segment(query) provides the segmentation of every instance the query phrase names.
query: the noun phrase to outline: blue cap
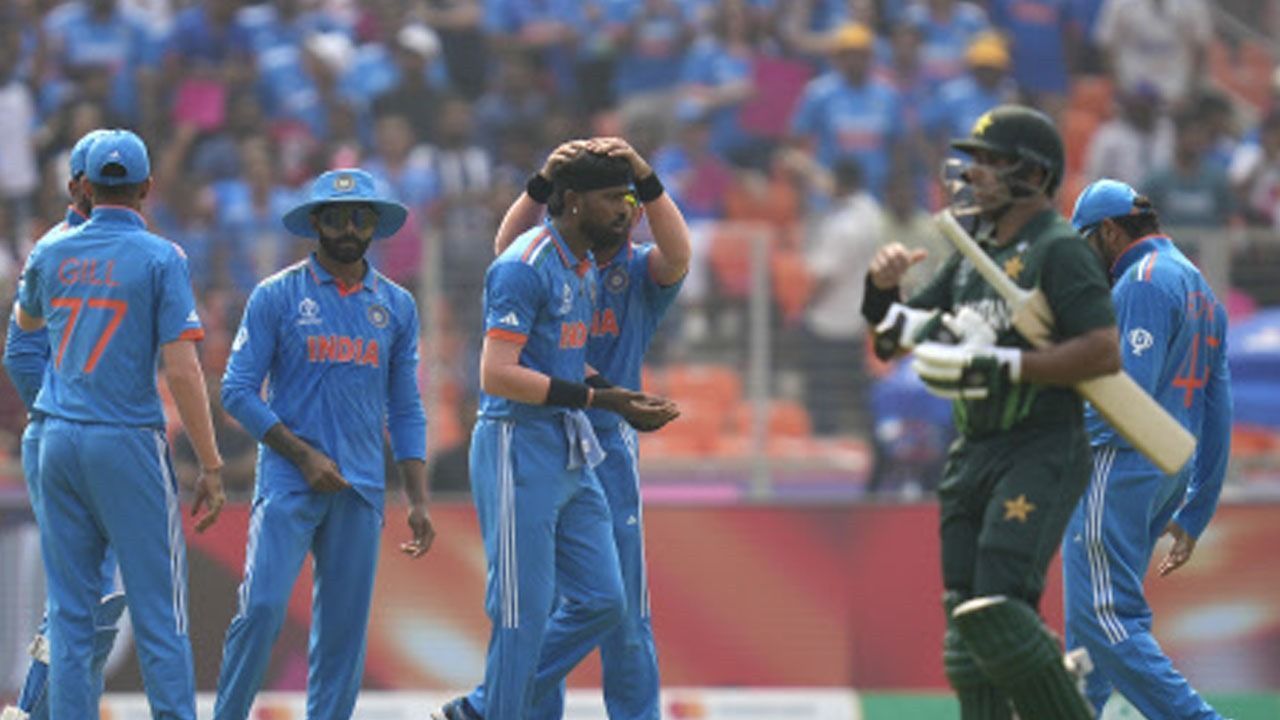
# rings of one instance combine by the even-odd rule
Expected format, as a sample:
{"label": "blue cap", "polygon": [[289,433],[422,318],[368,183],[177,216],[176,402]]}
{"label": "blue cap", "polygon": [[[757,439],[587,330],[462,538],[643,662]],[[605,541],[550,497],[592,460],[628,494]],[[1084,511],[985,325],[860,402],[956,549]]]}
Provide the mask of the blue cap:
{"label": "blue cap", "polygon": [[[140,183],[150,177],[150,166],[148,154],[145,144],[136,134],[127,130],[115,129],[104,132],[93,140],[86,156],[86,175],[91,183],[111,186]],[[118,166],[124,170],[122,174],[104,174],[104,170],[112,166]]]}
{"label": "blue cap", "polygon": [[1073,227],[1082,234],[1090,231],[1105,219],[1136,213],[1134,202],[1139,195],[1132,187],[1125,183],[1111,179],[1102,179],[1092,183],[1082,191],[1076,202],[1071,220]]}
{"label": "blue cap", "polygon": [[305,237],[316,237],[317,233],[310,220],[311,213],[320,206],[337,203],[360,203],[372,205],[377,212],[378,220],[374,230],[374,239],[381,239],[393,235],[401,228],[407,216],[407,208],[398,202],[383,199],[378,196],[374,178],[366,171],[354,168],[342,168],[323,173],[313,182],[308,199],[285,214],[282,219],[285,228],[294,235]]}
{"label": "blue cap", "polygon": [[72,178],[77,178],[85,173],[87,157],[90,147],[97,138],[108,133],[106,129],[96,129],[87,133],[77,141],[70,152],[69,161],[70,174]]}

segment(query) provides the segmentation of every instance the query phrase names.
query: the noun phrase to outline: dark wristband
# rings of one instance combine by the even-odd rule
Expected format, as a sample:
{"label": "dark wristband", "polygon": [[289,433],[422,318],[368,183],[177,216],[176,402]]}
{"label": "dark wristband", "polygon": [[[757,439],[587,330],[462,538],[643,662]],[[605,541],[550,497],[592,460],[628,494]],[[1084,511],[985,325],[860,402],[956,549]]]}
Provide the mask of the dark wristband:
{"label": "dark wristband", "polygon": [[596,389],[608,389],[615,386],[611,383],[600,374],[596,373],[587,377],[584,382],[587,386]]}
{"label": "dark wristband", "polygon": [[664,192],[664,187],[655,172],[642,179],[636,180],[635,185],[637,198],[642,203],[649,203],[661,197]]}
{"label": "dark wristband", "polygon": [[553,183],[539,173],[534,173],[529,179],[526,184],[526,192],[532,200],[539,204],[546,204],[553,191]]}
{"label": "dark wristband", "polygon": [[885,290],[879,289],[872,281],[870,273],[865,276],[865,286],[861,312],[865,319],[873,325],[878,325],[888,312],[891,305],[899,300],[900,293],[898,286]]}
{"label": "dark wristband", "polygon": [[546,405],[581,409],[587,407],[591,396],[591,389],[585,384],[566,381],[553,377],[550,381],[550,385],[545,402]]}

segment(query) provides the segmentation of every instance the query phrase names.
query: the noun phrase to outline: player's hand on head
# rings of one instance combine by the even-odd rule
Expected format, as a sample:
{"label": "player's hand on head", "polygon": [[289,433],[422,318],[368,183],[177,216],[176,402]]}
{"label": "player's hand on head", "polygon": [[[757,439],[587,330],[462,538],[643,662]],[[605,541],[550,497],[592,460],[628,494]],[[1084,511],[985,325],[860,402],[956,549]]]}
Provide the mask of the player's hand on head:
{"label": "player's hand on head", "polygon": [[326,455],[316,450],[312,450],[300,468],[304,478],[313,490],[320,493],[331,493],[341,491],[351,486],[345,479],[336,463]]}
{"label": "player's hand on head", "polygon": [[1159,565],[1158,572],[1161,577],[1168,575],[1187,563],[1194,552],[1197,540],[1175,522],[1171,521],[1166,526],[1164,534],[1172,537],[1174,541],[1168,552]]}
{"label": "player's hand on head", "polygon": [[909,249],[899,243],[890,243],[879,250],[873,258],[869,270],[869,274],[874,285],[881,290],[888,290],[898,286],[902,278],[911,267],[925,259],[929,253],[923,249]]}
{"label": "player's hand on head", "polygon": [[410,507],[407,520],[413,539],[400,545],[401,552],[413,558],[421,557],[429,551],[434,541],[436,534],[432,521],[425,505],[415,504]]}
{"label": "player's hand on head", "polygon": [[582,139],[574,139],[563,143],[556,147],[547,158],[539,172],[542,177],[551,180],[557,169],[571,160],[588,147],[589,141]]}
{"label": "player's hand on head", "polygon": [[203,507],[206,512],[196,520],[196,532],[203,532],[216,522],[226,501],[226,497],[221,478],[221,468],[210,470],[201,470],[196,481],[195,490],[195,496],[191,512],[193,517],[197,516]]}
{"label": "player's hand on head", "polygon": [[649,164],[629,142],[619,137],[600,137],[591,139],[589,150],[613,157],[620,157],[627,160],[636,179],[646,178],[654,172]]}

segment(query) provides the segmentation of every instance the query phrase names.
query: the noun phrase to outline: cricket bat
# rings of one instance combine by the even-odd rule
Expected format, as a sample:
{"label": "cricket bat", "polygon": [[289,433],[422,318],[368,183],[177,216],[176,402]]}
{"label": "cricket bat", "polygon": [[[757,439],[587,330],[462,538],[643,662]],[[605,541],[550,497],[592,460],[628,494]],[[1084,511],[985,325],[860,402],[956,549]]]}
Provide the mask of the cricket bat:
{"label": "cricket bat", "polygon": [[[1122,369],[1117,373],[1080,382],[1073,387],[1083,397],[1090,402],[1115,430],[1163,472],[1170,474],[1178,472],[1195,452],[1195,437],[1162,407]],[[1013,326],[1036,348],[1050,345],[1054,320],[1046,298],[1040,290],[1027,290],[1017,285],[960,225],[950,211],[944,210],[935,215],[935,223],[950,243],[971,262],[980,275],[999,293],[1010,306]]]}

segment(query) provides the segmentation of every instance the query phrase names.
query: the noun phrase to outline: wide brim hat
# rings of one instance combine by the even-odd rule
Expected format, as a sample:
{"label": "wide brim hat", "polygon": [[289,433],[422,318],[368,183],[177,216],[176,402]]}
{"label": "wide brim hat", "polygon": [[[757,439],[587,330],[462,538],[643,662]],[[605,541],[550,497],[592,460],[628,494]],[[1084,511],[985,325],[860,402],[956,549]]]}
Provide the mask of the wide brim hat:
{"label": "wide brim hat", "polygon": [[373,239],[381,239],[392,236],[403,226],[408,214],[407,208],[398,202],[379,197],[373,176],[363,170],[352,168],[342,168],[323,173],[313,182],[308,199],[285,214],[282,219],[284,227],[292,234],[303,237],[318,237],[310,218],[313,212],[320,206],[341,203],[359,203],[373,206],[378,216],[378,221],[374,229]]}

